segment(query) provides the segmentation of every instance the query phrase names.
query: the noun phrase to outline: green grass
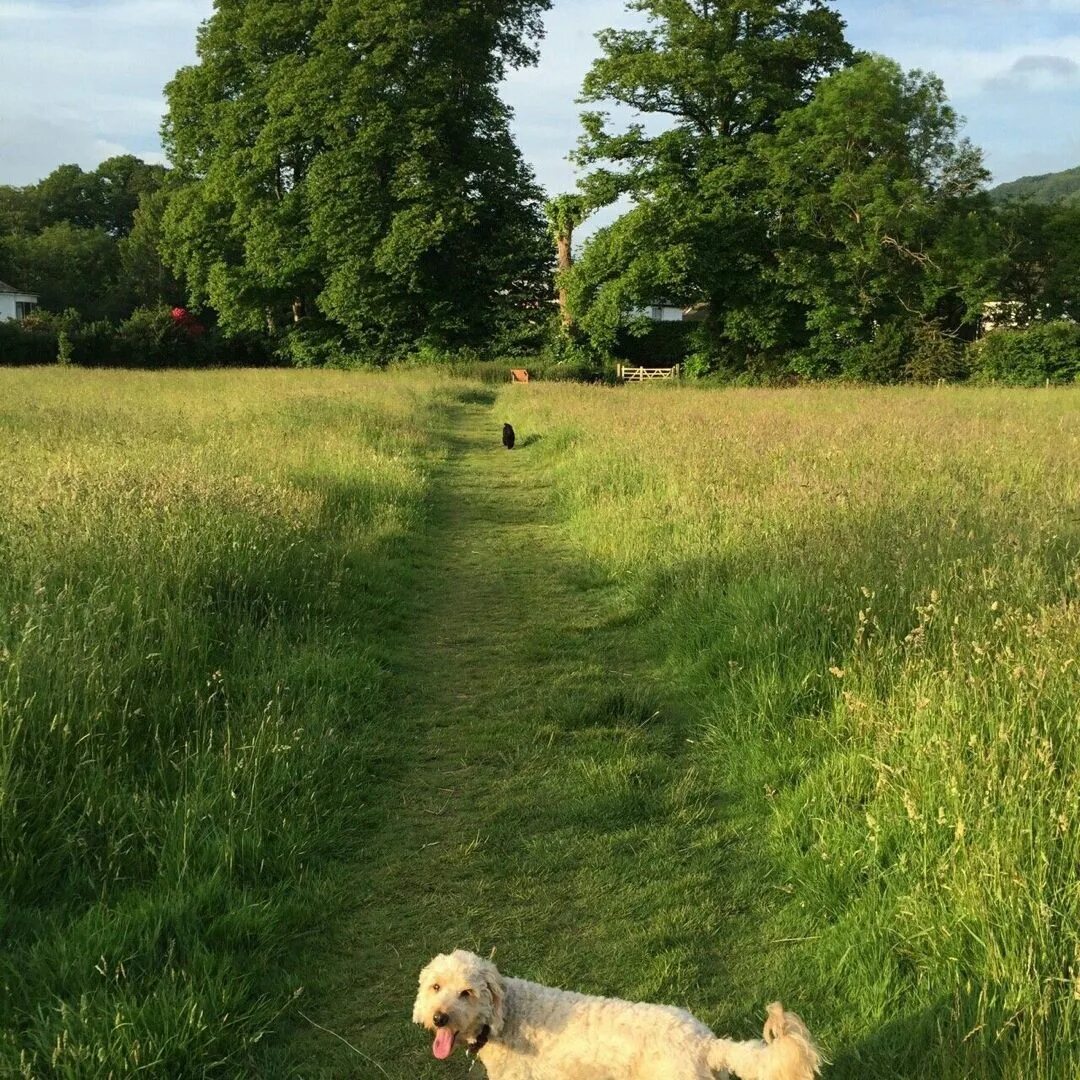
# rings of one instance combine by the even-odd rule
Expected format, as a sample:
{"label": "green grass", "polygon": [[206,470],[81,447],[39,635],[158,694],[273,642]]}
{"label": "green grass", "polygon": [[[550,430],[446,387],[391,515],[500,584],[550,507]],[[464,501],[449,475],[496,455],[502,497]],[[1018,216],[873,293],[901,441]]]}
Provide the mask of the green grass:
{"label": "green grass", "polygon": [[406,574],[400,555],[423,521],[429,467],[444,450],[429,434],[438,392],[416,380],[251,373],[141,376],[50,371],[0,372],[0,565],[0,934],[0,1074],[42,1077],[234,1076],[289,1000],[294,985],[280,965],[287,946],[333,904],[325,868],[355,842],[358,809],[387,739],[384,630],[397,615]]}
{"label": "green grass", "polygon": [[1080,685],[1080,397],[1076,392],[1046,393],[824,390],[794,393],[606,392],[546,387],[543,393],[504,399],[504,410],[522,431],[544,430],[558,502],[582,551],[611,570],[644,620],[661,678],[702,720],[699,766],[716,769],[742,833],[732,868],[717,883],[740,903],[728,933],[737,953],[727,994],[738,1002],[757,1002],[772,992],[797,1001],[834,1056],[836,1077],[1073,1077],[1080,1068],[1080,731],[1076,724]]}
{"label": "green grass", "polygon": [[[721,1032],[749,1038],[776,996],[802,1011],[831,1054],[834,1077],[1075,1077],[1080,1061],[1077,663],[1080,641],[1080,404],[1076,392],[614,389],[550,385],[490,389],[422,374],[388,377],[283,373],[145,376],[0,372],[0,557],[13,571],[0,582],[0,830],[3,927],[0,1070],[73,1077],[114,1075],[456,1078],[468,1074],[463,1058],[439,1064],[409,1018],[417,970],[435,952],[459,946],[491,952],[506,972],[573,989],[683,1004]],[[516,424],[520,449],[508,455],[497,445],[504,418]]]}
{"label": "green grass", "polygon": [[419,969],[433,953],[461,946],[495,954],[506,971],[586,990],[692,1003],[705,1017],[737,1016],[745,1031],[759,1025],[764,1002],[731,1003],[726,992],[724,866],[734,838],[712,768],[696,762],[691,720],[651,677],[648,650],[616,584],[569,540],[557,513],[541,447],[524,432],[523,448],[508,454],[500,448],[501,418],[479,394],[467,390],[456,413],[450,457],[435,479],[429,534],[417,553],[415,589],[394,681],[401,757],[371,801],[368,827],[349,886],[350,911],[323,939],[309,942],[304,997],[292,1019],[293,1032],[273,1046],[262,1071],[310,1077],[385,1076],[412,1080],[465,1075],[464,1058],[445,1065],[432,1059],[429,1038],[408,1023]]}

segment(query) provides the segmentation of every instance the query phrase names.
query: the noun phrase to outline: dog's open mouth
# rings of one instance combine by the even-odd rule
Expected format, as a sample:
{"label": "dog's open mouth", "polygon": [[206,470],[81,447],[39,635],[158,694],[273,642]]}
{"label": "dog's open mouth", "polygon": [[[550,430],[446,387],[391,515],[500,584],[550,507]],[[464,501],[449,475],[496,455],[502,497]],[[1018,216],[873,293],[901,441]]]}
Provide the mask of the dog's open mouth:
{"label": "dog's open mouth", "polygon": [[432,1052],[435,1058],[441,1060],[445,1060],[449,1058],[453,1052],[456,1041],[456,1033],[446,1027],[438,1029],[432,1048]]}

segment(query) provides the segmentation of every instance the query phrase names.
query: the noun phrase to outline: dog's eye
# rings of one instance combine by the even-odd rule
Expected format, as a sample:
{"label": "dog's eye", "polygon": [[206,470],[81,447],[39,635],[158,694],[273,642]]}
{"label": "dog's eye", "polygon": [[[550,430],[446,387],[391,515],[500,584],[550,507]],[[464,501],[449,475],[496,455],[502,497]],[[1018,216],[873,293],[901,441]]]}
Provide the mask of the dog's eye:
{"label": "dog's eye", "polygon": [[435,983],[432,987],[433,992],[438,992],[442,989],[441,988],[440,984]]}
{"label": "dog's eye", "polygon": [[459,995],[460,998],[469,998],[471,995],[471,991],[465,988]]}

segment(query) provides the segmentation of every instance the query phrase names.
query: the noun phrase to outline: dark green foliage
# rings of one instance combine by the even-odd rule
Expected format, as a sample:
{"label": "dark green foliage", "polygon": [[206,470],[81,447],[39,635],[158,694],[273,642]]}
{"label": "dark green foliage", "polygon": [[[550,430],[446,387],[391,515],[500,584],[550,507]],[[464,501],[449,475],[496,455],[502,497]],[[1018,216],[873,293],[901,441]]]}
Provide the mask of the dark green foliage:
{"label": "dark green foliage", "polygon": [[119,243],[120,258],[119,291],[126,301],[141,306],[153,306],[162,303],[175,306],[185,306],[187,299],[182,283],[164,264],[161,253],[163,219],[170,197],[168,188],[143,195],[134,216],[132,230]]}
{"label": "dark green foliage", "polygon": [[844,350],[839,357],[840,373],[843,378],[863,382],[887,384],[903,381],[906,362],[911,350],[912,342],[909,328],[903,325],[888,323],[877,328],[870,340]]}
{"label": "dark green foliage", "polygon": [[[193,335],[174,316],[169,308],[138,308],[116,331],[112,358],[118,366],[157,367],[209,366],[213,363],[214,341],[203,334]],[[92,359],[88,358],[88,366],[96,366]]]}
{"label": "dark green foliage", "polygon": [[1003,257],[999,292],[994,298],[1018,302],[1020,306],[1019,317],[1024,322],[1036,319],[1080,318],[1080,203],[1069,205],[1041,205],[1034,202],[1011,202],[998,209],[996,217],[997,239]]}
{"label": "dark green foliage", "polygon": [[990,194],[995,202],[1005,202],[1011,200],[1028,200],[1036,204],[1046,205],[1060,203],[1080,204],[1080,166],[1061,172],[1023,177],[1017,180],[999,185],[991,190]]}
{"label": "dark green foliage", "polygon": [[0,323],[0,366],[67,364],[89,368],[149,368],[265,367],[281,362],[271,354],[267,340],[261,335],[237,334],[226,337],[212,327],[193,331],[175,318],[170,307],[137,308],[127,319],[115,324],[107,320],[86,320],[73,308],[59,315],[40,310],[22,322]]}
{"label": "dark green foliage", "polygon": [[781,117],[776,134],[757,140],[756,151],[768,177],[762,208],[769,217],[777,264],[766,275],[789,302],[804,309],[801,318],[808,345],[805,373],[818,376],[840,373],[845,351],[873,341],[881,325],[896,325],[903,333],[918,334],[920,324],[941,323],[949,334],[977,324],[982,303],[991,296],[995,267],[987,240],[989,209],[981,190],[987,176],[978,151],[958,134],[959,122],[938,79],[918,72],[906,74],[893,61],[871,56],[823,81],[808,104]]}
{"label": "dark green foliage", "polygon": [[66,221],[47,226],[38,234],[17,234],[2,241],[3,278],[17,287],[39,295],[41,305],[52,311],[75,309],[89,319],[104,318],[120,314],[116,289],[120,268],[120,251],[116,240],[100,227],[79,227]]}
{"label": "dark green foliage", "polygon": [[10,321],[0,322],[0,366],[21,366],[53,364],[58,358],[58,332],[53,326],[36,317],[22,322]]}
{"label": "dark green foliage", "polygon": [[128,155],[108,159],[91,173],[73,165],[62,165],[37,185],[22,188],[0,187],[0,280],[39,295],[42,306],[55,312],[76,309],[85,319],[124,318],[140,304],[177,303],[184,299],[178,283],[164,271],[156,250],[156,233],[164,202],[165,169]]}
{"label": "dark green foliage", "polygon": [[222,0],[200,34],[198,65],[181,71],[170,85],[164,137],[184,184],[165,217],[165,243],[170,262],[188,281],[194,302],[214,306],[228,331],[280,325],[316,312],[337,326],[345,350],[385,361],[425,341],[444,349],[488,343],[530,308],[547,287],[547,253],[538,190],[510,135],[509,112],[498,98],[498,85],[508,69],[532,62],[545,0],[504,0],[479,6],[442,0],[419,5],[407,0],[345,0],[339,3]]}
{"label": "dark green foliage", "polygon": [[762,287],[773,249],[754,197],[762,185],[761,170],[751,167],[747,149],[753,136],[773,131],[782,114],[805,103],[819,78],[851,59],[840,17],[822,2],[797,0],[705,3],[700,0],[638,0],[630,6],[651,16],[648,30],[606,31],[599,36],[603,54],[585,79],[583,98],[587,103],[624,105],[664,123],[664,131],[638,123],[623,132],[613,132],[603,111],[585,113],[577,160],[592,171],[582,184],[590,205],[607,205],[623,194],[633,199],[633,208],[589,242],[570,283],[571,308],[597,346],[610,349],[628,312],[666,297],[684,304],[709,300],[713,321],[727,338],[759,351],[786,337],[787,306]]}
{"label": "dark green foliage", "polygon": [[1033,325],[1025,329],[1005,329],[992,332],[973,348],[973,364],[976,375],[981,380],[1001,383],[1012,386],[1041,386],[1047,383],[1062,384],[1080,381],[1080,325],[1070,322],[1053,322]]}
{"label": "dark green foliage", "polygon": [[943,330],[940,325],[926,322],[916,325],[913,333],[911,347],[904,366],[904,373],[908,381],[919,383],[934,383],[959,381],[967,376],[969,368],[968,345],[958,337]]}
{"label": "dark green foliage", "polygon": [[966,378],[969,372],[969,344],[954,334],[949,334],[939,323],[894,321],[878,325],[871,340],[853,346],[839,354],[840,373],[843,378],[861,382],[888,384],[907,382],[924,383],[953,382]]}
{"label": "dark green foliage", "polygon": [[649,326],[644,333],[633,333],[626,329],[620,333],[615,349],[615,357],[628,363],[646,366],[663,367],[684,363],[700,341],[699,324],[687,322],[658,322]]}
{"label": "dark green foliage", "polygon": [[356,366],[359,359],[357,355],[348,351],[344,344],[340,327],[324,319],[306,319],[302,324],[292,327],[279,338],[277,353],[282,362],[297,368],[344,368]]}

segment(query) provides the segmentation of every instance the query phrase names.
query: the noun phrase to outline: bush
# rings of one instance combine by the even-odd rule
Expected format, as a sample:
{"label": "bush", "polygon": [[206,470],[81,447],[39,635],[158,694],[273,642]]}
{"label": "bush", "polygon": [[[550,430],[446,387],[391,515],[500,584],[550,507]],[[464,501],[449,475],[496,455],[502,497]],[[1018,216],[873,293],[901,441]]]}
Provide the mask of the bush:
{"label": "bush", "polygon": [[994,331],[971,347],[971,357],[975,374],[980,381],[1000,383],[1011,386],[1037,386],[1047,384],[1064,384],[1080,380],[1080,325],[1070,322],[1059,321],[1032,325],[1024,329],[1003,329]]}
{"label": "bush", "polygon": [[267,338],[252,333],[226,339],[183,309],[165,307],[139,308],[119,326],[104,320],[87,322],[74,310],[59,314],[40,310],[21,322],[0,323],[0,364],[12,366],[70,364],[81,367],[178,368],[221,366],[265,367],[274,362]]}
{"label": "bush", "polygon": [[364,366],[358,352],[349,348],[341,327],[322,319],[307,319],[284,334],[277,348],[278,358],[287,365],[298,368],[326,368],[349,369]]}
{"label": "bush", "polygon": [[214,367],[250,368],[282,367],[282,359],[273,350],[271,340],[264,334],[247,331],[238,333],[226,338],[216,331],[212,331],[207,346],[212,352]]}
{"label": "bush", "polygon": [[[139,308],[116,330],[109,366],[165,368],[172,367],[207,366],[212,362],[206,352],[205,330],[200,328],[182,309],[156,308]],[[88,358],[84,362],[89,366],[94,366],[95,360]]]}
{"label": "bush", "polygon": [[613,358],[598,349],[586,337],[574,332],[568,332],[560,325],[552,333],[545,348],[530,368],[537,377],[550,381],[569,381],[592,382],[602,380],[605,370],[611,366]]}
{"label": "bush", "polygon": [[71,363],[84,367],[94,367],[117,366],[118,328],[106,320],[101,320],[86,324],[78,323],[70,333],[72,344]]}
{"label": "bush", "polygon": [[956,338],[943,333],[935,324],[923,323],[917,326],[912,337],[911,348],[904,365],[904,374],[911,382],[932,383],[943,381],[957,381],[966,377],[969,371],[963,344]]}
{"label": "bush", "polygon": [[852,347],[844,352],[841,358],[841,371],[844,378],[856,381],[883,384],[901,382],[905,372],[905,365],[912,346],[910,334],[903,327],[890,323],[876,327],[873,340]]}
{"label": "bush", "polygon": [[688,377],[719,386],[750,387],[783,387],[796,385],[803,376],[798,366],[798,353],[751,352],[733,347],[723,347],[703,338],[701,346],[689,355],[684,366],[684,372]]}
{"label": "bush", "polygon": [[0,365],[11,366],[23,366],[52,364],[56,362],[58,353],[58,330],[35,315],[23,321],[0,322]]}

